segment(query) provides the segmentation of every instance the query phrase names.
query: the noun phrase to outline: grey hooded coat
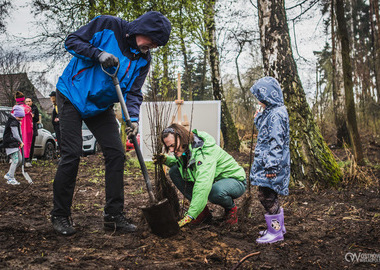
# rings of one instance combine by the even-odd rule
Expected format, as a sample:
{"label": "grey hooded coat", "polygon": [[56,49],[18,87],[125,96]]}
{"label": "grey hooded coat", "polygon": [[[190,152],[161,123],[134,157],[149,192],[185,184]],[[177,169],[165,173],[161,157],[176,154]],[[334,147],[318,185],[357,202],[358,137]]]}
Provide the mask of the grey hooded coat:
{"label": "grey hooded coat", "polygon": [[[251,184],[270,188],[280,195],[288,195],[289,191],[288,187],[290,178],[289,124],[289,117],[285,106],[281,88],[277,80],[271,77],[264,77],[257,81],[250,90],[257,99],[266,105],[265,110],[257,115],[254,121],[258,131],[257,144],[255,150],[254,162],[251,169],[250,176]],[[276,174],[275,178],[267,178],[265,174]]]}

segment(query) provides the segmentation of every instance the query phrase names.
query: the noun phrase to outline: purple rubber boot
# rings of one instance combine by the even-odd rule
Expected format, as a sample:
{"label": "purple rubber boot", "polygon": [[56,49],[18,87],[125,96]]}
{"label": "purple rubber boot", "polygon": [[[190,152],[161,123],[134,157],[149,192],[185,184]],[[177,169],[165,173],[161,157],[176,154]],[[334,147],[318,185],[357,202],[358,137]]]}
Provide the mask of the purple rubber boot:
{"label": "purple rubber boot", "polygon": [[282,212],[278,213],[280,214],[272,215],[265,215],[265,219],[267,224],[267,230],[265,234],[261,237],[257,239],[256,240],[257,243],[261,244],[270,243],[274,243],[280,241],[284,239],[282,230],[284,217]]}
{"label": "purple rubber boot", "polygon": [[[283,235],[286,234],[286,230],[284,222],[284,216],[283,209],[281,206],[280,210],[280,214],[282,214],[282,229]],[[261,236],[265,235],[267,231],[268,230],[262,230],[264,231],[260,231],[259,234]]]}

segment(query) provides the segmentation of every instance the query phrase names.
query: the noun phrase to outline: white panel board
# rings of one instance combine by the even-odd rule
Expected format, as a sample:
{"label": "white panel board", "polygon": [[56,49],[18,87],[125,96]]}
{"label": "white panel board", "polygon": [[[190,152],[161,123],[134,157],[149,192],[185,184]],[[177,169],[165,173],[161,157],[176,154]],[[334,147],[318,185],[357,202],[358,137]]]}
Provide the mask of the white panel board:
{"label": "white panel board", "polygon": [[[200,131],[205,131],[215,138],[217,144],[220,145],[220,135],[221,113],[221,101],[185,101],[181,106],[182,120],[184,115],[187,115],[191,129],[196,129]],[[158,109],[157,111],[162,111],[167,112],[167,116],[160,118],[168,119],[168,126],[171,123],[173,115],[178,119],[177,112],[177,105],[173,102],[158,102],[154,103],[150,102],[143,102],[140,109],[140,145],[142,152],[145,161],[152,161],[152,147],[151,136],[156,136],[155,134],[151,134],[149,115],[153,108],[153,104],[158,107],[165,106],[165,109]]]}

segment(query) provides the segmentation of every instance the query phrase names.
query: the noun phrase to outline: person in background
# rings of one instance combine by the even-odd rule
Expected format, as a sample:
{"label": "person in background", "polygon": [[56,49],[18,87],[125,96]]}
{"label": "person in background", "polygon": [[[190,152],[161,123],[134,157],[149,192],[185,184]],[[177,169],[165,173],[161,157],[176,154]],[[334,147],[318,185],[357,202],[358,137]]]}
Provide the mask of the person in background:
{"label": "person in background", "polygon": [[21,184],[15,179],[15,172],[18,166],[20,166],[22,162],[22,156],[20,150],[24,145],[22,139],[20,122],[22,121],[25,115],[24,108],[18,105],[15,105],[12,110],[11,114],[8,119],[5,125],[4,133],[3,138],[3,147],[5,148],[6,154],[10,157],[12,161],[9,170],[4,177],[7,181],[7,184],[13,185],[17,185]]}
{"label": "person in background", "polygon": [[121,140],[113,107],[119,100],[111,77],[103,72],[102,68],[113,74],[116,70],[115,67],[120,66],[117,75],[124,100],[126,102],[132,125],[131,129],[125,129],[128,137],[137,135],[140,108],[143,98],[141,89],[148,73],[151,61],[150,50],[159,46],[163,46],[168,42],[171,30],[171,22],[162,14],[155,11],[149,11],[132,22],[128,22],[116,17],[107,15],[97,16],[90,22],[68,36],[65,42],[66,49],[74,56],[65,69],[56,86],[60,128],[61,132],[61,155],[53,185],[53,208],[51,212],[51,221],[54,229],[58,234],[68,236],[76,232],[71,220],[71,209],[79,163],[82,152],[82,122],[84,121],[98,142],[105,158],[105,203],[103,215],[103,225],[105,229],[116,230],[127,233],[136,231],[137,227],[126,218],[124,211],[124,181],[123,176],[125,157],[125,152]]}
{"label": "person in background", "polygon": [[284,222],[284,213],[278,199],[278,194],[283,195],[288,195],[289,191],[288,187],[290,178],[289,121],[287,110],[284,104],[283,94],[280,86],[277,80],[272,77],[265,77],[260,79],[252,86],[251,91],[258,100],[263,109],[263,112],[256,111],[254,122],[258,130],[257,143],[255,150],[254,161],[250,173],[251,184],[258,186],[258,196],[261,203],[266,211],[265,218],[267,225],[267,230],[260,232],[261,237],[257,239],[257,243],[273,243],[284,239],[283,235],[286,233]]}
{"label": "person in background", "polygon": [[25,116],[23,118],[21,122],[21,126],[22,140],[24,144],[23,154],[25,159],[28,160],[30,156],[30,151],[33,139],[33,122],[32,111],[31,107],[26,104],[25,103],[25,97],[23,93],[19,91],[18,90],[15,94],[16,103],[24,109]]}
{"label": "person in background", "polygon": [[32,165],[31,163],[33,158],[34,152],[34,147],[36,138],[38,135],[38,125],[37,125],[39,121],[39,112],[38,108],[33,102],[31,98],[26,98],[25,101],[26,105],[28,105],[32,109],[33,129],[33,135],[32,142],[30,150],[30,154],[28,159],[26,159],[25,167],[31,167]]}
{"label": "person in background", "polygon": [[223,207],[225,211],[224,219],[227,224],[232,225],[238,223],[237,210],[234,200],[242,196],[246,188],[246,175],[244,169],[236,162],[234,158],[216,144],[215,139],[207,133],[195,129],[190,132],[184,127],[178,124],[173,124],[164,129],[161,135],[161,139],[167,152],[173,153],[173,155],[160,154],[153,159],[154,163],[164,164],[170,167],[169,173],[170,177],[175,185],[191,203],[187,212],[179,223],[180,227],[190,223],[196,225],[209,221],[212,217],[207,204],[208,201]]}
{"label": "person in background", "polygon": [[61,135],[59,118],[57,102],[56,95],[56,91],[52,91],[49,96],[51,101],[53,105],[52,118],[52,123],[56,136],[58,148],[58,151],[60,151],[61,141]]}

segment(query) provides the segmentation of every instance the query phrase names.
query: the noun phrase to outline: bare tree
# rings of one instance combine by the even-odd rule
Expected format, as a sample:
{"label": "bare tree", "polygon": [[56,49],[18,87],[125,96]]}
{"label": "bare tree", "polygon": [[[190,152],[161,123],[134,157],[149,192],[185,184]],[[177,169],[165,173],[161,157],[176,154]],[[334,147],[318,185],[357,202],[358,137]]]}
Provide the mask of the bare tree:
{"label": "bare tree", "polygon": [[290,145],[292,165],[291,176],[293,181],[301,181],[307,183],[318,183],[324,185],[332,185],[338,183],[341,179],[341,172],[330,150],[321,135],[319,129],[314,120],[313,116],[306,100],[306,96],[301,83],[293,56],[290,40],[289,30],[285,10],[284,1],[266,0],[258,0],[259,22],[262,54],[265,74],[275,77],[281,83],[287,108],[289,113],[290,123],[290,136],[291,140]]}
{"label": "bare tree", "polygon": [[15,49],[8,51],[6,51],[0,48],[0,82],[2,91],[1,95],[3,99],[1,103],[11,107],[14,103],[14,95],[17,90],[22,87],[20,78],[20,74],[26,73],[27,69],[27,58],[24,54],[20,52]]}
{"label": "bare tree", "polygon": [[6,28],[5,22],[4,21],[9,15],[9,10],[11,9],[12,5],[10,1],[6,0],[0,0],[0,33],[1,33],[5,32]]}
{"label": "bare tree", "polygon": [[[173,103],[167,100],[158,94],[157,88],[153,88],[152,91],[151,102],[146,103],[148,121],[151,135],[149,138],[150,142],[144,142],[150,145],[154,155],[161,154],[163,150],[163,145],[161,141],[161,133],[170,123],[172,115],[176,115],[176,111],[173,107]],[[155,164],[155,195],[158,201],[167,198],[171,206],[176,217],[179,217],[180,208],[179,201],[175,188],[166,176],[166,175],[161,164]],[[140,142],[143,142],[143,138],[140,138]],[[157,80],[151,77],[150,80]]]}

